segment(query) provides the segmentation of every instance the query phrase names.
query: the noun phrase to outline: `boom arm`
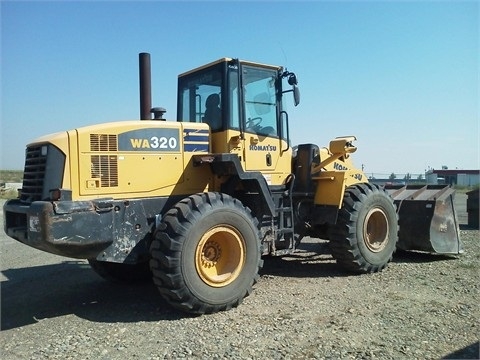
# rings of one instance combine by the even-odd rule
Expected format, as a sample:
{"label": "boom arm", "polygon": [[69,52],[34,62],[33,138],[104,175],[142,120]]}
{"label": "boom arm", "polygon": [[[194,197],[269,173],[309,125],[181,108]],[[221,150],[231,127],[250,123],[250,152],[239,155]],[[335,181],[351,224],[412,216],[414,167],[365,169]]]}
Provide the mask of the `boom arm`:
{"label": "boom arm", "polygon": [[314,200],[315,205],[325,205],[341,207],[344,195],[345,189],[353,184],[367,182],[365,174],[360,170],[355,168],[348,156],[358,149],[351,143],[357,139],[353,136],[337,137],[330,142],[329,149],[322,149],[320,153],[320,164],[313,167],[311,172],[313,181],[317,182]]}

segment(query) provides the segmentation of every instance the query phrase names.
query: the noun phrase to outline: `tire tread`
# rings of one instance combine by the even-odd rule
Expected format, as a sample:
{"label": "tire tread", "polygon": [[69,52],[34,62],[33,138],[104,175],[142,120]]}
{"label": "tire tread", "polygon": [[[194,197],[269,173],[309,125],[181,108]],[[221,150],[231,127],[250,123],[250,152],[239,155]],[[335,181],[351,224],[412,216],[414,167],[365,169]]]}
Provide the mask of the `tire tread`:
{"label": "tire tread", "polygon": [[[387,193],[377,185],[368,183],[360,183],[346,189],[342,207],[339,211],[336,225],[331,227],[329,236],[331,240],[330,245],[332,253],[338,264],[348,271],[359,273],[371,273],[383,270],[392,259],[393,253],[389,256],[388,261],[381,264],[372,264],[367,261],[362,254],[358,246],[358,241],[356,233],[357,229],[357,222],[360,209],[367,198],[375,194],[383,194],[391,199]],[[396,215],[397,227],[398,225],[398,216]],[[395,244],[398,240],[398,235],[395,241]]]}
{"label": "tire tread", "polygon": [[238,306],[244,297],[248,296],[252,291],[253,286],[259,278],[258,274],[263,265],[263,261],[260,257],[260,250],[256,266],[257,270],[244,292],[240,296],[225,304],[215,305],[204,303],[191,294],[184,282],[180,269],[180,262],[182,247],[182,241],[190,229],[204,213],[219,206],[223,206],[243,212],[254,225],[258,233],[258,220],[252,216],[251,211],[237,199],[225,194],[212,192],[191,195],[176,204],[163,216],[161,230],[156,231],[150,249],[152,257],[150,267],[153,274],[154,281],[162,295],[170,305],[183,311],[197,314],[212,313],[229,309]]}

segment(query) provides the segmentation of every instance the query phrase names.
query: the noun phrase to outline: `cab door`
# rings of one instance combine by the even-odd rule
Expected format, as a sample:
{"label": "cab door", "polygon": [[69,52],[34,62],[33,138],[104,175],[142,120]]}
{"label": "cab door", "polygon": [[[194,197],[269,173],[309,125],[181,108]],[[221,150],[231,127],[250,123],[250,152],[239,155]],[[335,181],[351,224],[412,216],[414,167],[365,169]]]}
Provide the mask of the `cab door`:
{"label": "cab door", "polygon": [[245,171],[261,171],[269,184],[281,184],[284,179],[290,172],[291,152],[287,151],[288,147],[287,142],[281,139],[280,124],[280,103],[277,93],[278,70],[274,69],[254,67],[244,65],[242,69],[243,111],[244,130],[243,147],[244,151]]}

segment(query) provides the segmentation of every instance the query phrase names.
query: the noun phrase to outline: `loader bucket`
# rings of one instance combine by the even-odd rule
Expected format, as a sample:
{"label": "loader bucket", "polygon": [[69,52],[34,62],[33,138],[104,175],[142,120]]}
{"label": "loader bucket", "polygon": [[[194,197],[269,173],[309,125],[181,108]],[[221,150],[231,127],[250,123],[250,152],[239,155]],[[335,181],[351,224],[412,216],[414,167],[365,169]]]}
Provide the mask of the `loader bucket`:
{"label": "loader bucket", "polygon": [[448,254],[458,254],[463,253],[463,246],[460,240],[460,235],[457,217],[454,207],[454,200],[455,190],[447,185],[386,185],[385,189],[393,199],[396,206],[399,218],[399,239],[397,248],[404,250],[419,250],[433,253]]}

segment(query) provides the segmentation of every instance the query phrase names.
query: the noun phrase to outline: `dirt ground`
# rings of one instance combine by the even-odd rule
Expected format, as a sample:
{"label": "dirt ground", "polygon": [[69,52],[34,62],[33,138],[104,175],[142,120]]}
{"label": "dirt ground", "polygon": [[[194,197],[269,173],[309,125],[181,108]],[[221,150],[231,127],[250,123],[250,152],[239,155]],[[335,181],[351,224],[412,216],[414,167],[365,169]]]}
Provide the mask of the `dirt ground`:
{"label": "dirt ground", "polygon": [[300,251],[293,256],[266,259],[260,280],[255,286],[252,294],[238,307],[230,311],[204,316],[189,316],[168,307],[152,284],[125,286],[108,283],[96,275],[85,261],[50,255],[25,246],[1,234],[1,327],[0,338],[2,359],[172,359],[180,358],[251,359],[479,359],[479,324],[480,314],[479,301],[480,239],[478,230],[468,228],[465,207],[466,195],[457,193],[456,206],[466,254],[459,256],[445,256],[420,253],[399,253],[383,272],[361,276],[347,274],[337,267],[324,241],[311,239],[302,244]]}

